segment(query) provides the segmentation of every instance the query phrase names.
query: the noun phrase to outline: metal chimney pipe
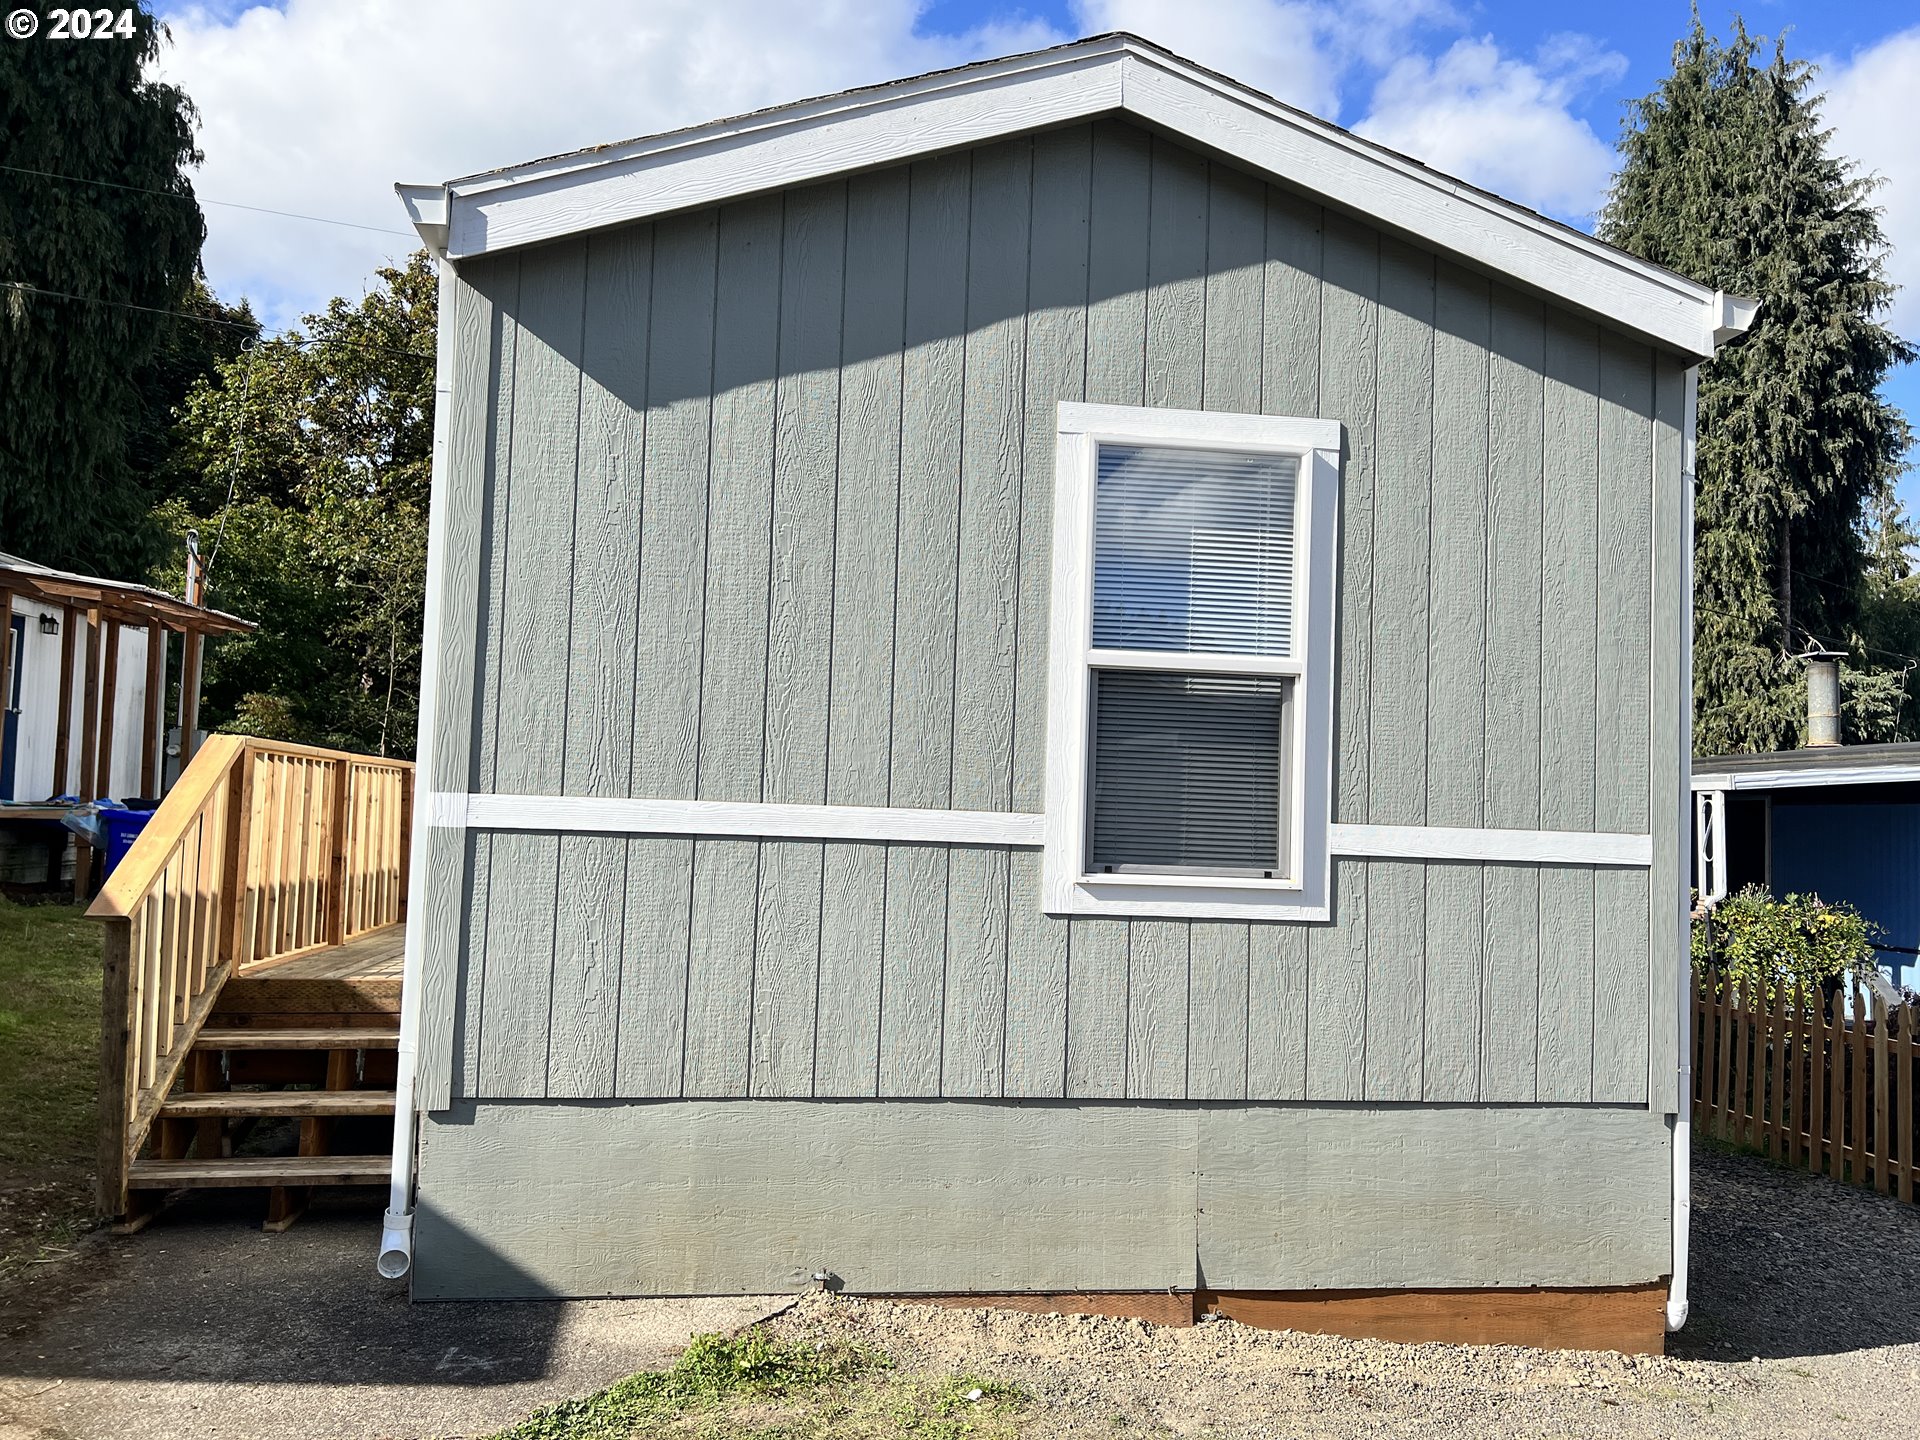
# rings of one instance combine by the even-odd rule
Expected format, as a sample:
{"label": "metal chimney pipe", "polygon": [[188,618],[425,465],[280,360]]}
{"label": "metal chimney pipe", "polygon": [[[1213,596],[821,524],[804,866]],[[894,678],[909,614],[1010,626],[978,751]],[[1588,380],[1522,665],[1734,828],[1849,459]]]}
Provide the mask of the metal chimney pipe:
{"label": "metal chimney pipe", "polygon": [[1807,684],[1807,748],[1837,747],[1841,745],[1840,724],[1840,695],[1838,669],[1838,654],[1834,652],[1816,652],[1808,657]]}

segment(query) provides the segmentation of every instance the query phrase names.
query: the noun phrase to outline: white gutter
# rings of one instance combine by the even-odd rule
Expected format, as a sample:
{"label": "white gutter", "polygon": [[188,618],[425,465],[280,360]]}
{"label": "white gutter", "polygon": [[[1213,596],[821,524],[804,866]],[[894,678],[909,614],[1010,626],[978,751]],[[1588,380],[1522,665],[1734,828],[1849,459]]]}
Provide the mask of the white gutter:
{"label": "white gutter", "polygon": [[[1691,918],[1683,889],[1678,905],[1677,1001],[1679,1030],[1676,1109],[1672,1138],[1671,1222],[1671,1280],[1665,1312],[1666,1330],[1676,1332],[1685,1326],[1689,1313],[1688,1287],[1691,1204],[1692,981],[1691,970]],[[1688,825],[1692,750],[1691,744],[1694,524],[1698,366],[1686,371],[1682,425],[1682,469],[1685,479],[1684,573],[1680,679],[1682,686],[1683,720],[1680,743],[1681,779],[1679,814],[1684,842]]]}
{"label": "white gutter", "polygon": [[[426,243],[438,262],[435,410],[432,444],[425,609],[423,620],[422,674],[418,708],[412,833],[410,839],[409,903],[404,936],[401,1019],[397,1053],[396,1096],[389,1196],[375,1268],[387,1279],[403,1278],[411,1268],[416,1135],[415,1084],[422,1014],[422,964],[427,888],[427,838],[431,828],[438,655],[445,585],[440,582],[445,544],[444,486],[447,476],[447,432],[452,398],[453,306],[456,293],[451,262],[444,256],[444,191],[437,217],[431,211],[430,196],[439,187],[397,187]],[[432,234],[437,219],[441,245],[435,245]]]}

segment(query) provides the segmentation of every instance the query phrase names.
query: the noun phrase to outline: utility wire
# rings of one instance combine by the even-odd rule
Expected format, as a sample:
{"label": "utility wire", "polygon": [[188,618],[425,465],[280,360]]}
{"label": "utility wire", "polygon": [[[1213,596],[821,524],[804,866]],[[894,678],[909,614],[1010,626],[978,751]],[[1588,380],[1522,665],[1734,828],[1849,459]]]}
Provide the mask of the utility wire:
{"label": "utility wire", "polygon": [[217,200],[148,187],[62,174],[0,163],[0,170],[42,178],[97,186],[135,193],[149,194],[197,205],[210,205],[376,233],[417,239],[413,232],[247,204]]}
{"label": "utility wire", "polygon": [[298,345],[332,344],[429,361],[436,357],[424,352],[331,336],[310,336],[290,330],[276,332],[268,331],[248,322],[227,320],[212,316],[48,289],[25,282],[0,280],[0,289],[171,317],[210,325],[243,330],[257,334],[261,340]]}

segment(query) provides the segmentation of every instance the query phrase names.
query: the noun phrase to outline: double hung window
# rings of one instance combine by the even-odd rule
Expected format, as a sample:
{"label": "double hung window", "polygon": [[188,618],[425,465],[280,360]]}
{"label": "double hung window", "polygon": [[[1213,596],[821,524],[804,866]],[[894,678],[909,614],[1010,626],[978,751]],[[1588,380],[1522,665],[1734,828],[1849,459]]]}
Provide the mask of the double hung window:
{"label": "double hung window", "polygon": [[1323,919],[1326,911],[1334,555],[1340,436],[1335,422],[1062,404],[1057,457],[1045,880],[1050,913]]}

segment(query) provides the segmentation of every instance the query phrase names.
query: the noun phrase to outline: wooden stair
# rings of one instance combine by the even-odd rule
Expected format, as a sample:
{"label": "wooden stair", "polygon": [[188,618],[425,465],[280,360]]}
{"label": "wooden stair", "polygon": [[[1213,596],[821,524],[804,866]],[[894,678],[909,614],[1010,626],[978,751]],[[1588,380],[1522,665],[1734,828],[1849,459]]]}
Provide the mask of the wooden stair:
{"label": "wooden stair", "polygon": [[394,1115],[397,1095],[391,1091],[259,1091],[244,1090],[196,1094],[176,1094],[163,1103],[160,1113],[166,1119],[312,1118],[317,1117],[378,1117]]}
{"label": "wooden stair", "polygon": [[324,1156],[238,1157],[222,1160],[136,1160],[130,1168],[130,1179],[135,1189],[296,1187],[369,1185],[385,1183],[390,1176],[390,1156]]}
{"label": "wooden stair", "polygon": [[[329,1023],[238,1024],[216,1018],[196,1034],[176,1088],[160,1101],[153,1130],[152,1155],[134,1158],[126,1174],[131,1203],[121,1231],[141,1229],[164,1193],[178,1189],[267,1189],[266,1229],[283,1230],[297,1219],[315,1188],[385,1184],[392,1166],[385,1145],[375,1154],[333,1154],[335,1121],[392,1119],[397,1101],[389,1078],[368,1074],[368,1056],[382,1056],[388,1070],[398,1043],[397,1016],[363,1013]],[[248,1154],[241,1148],[260,1123],[297,1122],[297,1155]]]}
{"label": "wooden stair", "polygon": [[398,1032],[393,1028],[337,1027],[262,1027],[203,1029],[194,1044],[197,1051],[266,1050],[289,1051],[349,1051],[397,1048]]}

